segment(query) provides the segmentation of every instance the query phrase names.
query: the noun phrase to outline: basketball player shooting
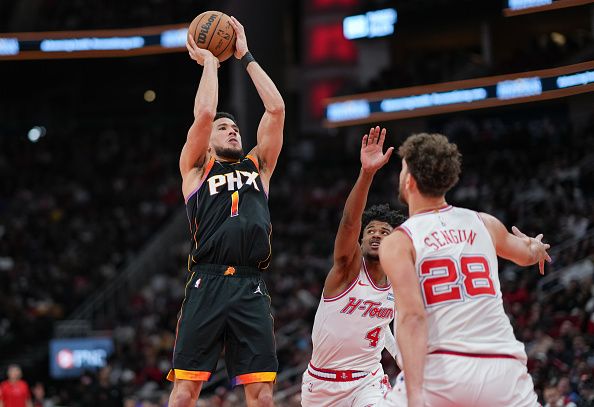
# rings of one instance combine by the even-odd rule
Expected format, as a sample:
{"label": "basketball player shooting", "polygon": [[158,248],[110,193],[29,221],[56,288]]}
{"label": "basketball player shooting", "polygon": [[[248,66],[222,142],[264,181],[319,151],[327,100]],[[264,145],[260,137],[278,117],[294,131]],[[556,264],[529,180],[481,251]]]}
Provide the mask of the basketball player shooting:
{"label": "basketball player shooting", "polygon": [[388,394],[382,406],[435,407],[458,407],[481,406],[504,407],[537,407],[538,403],[531,378],[527,372],[524,345],[515,338],[511,324],[503,309],[498,270],[497,255],[521,266],[539,264],[540,272],[544,273],[544,261],[552,261],[547,253],[550,246],[541,242],[543,235],[531,239],[514,227],[512,235],[499,220],[490,215],[448,205],[444,195],[457,183],[461,168],[461,156],[456,146],[440,134],[417,134],[408,138],[399,149],[402,165],[399,181],[399,199],[408,206],[409,219],[381,243],[379,253],[381,264],[393,284],[398,314],[396,333],[403,361],[406,396],[394,390]]}
{"label": "basketball player shooting", "polygon": [[364,213],[368,193],[375,174],[389,159],[393,151],[393,146],[383,153],[386,130],[377,126],[363,137],[360,155],[361,163],[360,174],[347,199],[335,241],[333,258],[334,263],[326,279],[321,300],[316,314],[312,335],[313,349],[311,361],[303,376],[302,391],[302,405],[306,407],[332,406],[339,407],[354,407],[373,406],[381,399],[388,383],[384,376],[381,360],[381,352],[385,347],[396,358],[396,343],[389,326],[394,317],[394,302],[388,281],[379,263],[378,250],[381,241],[387,236],[404,220],[403,216],[383,205],[373,206]]}
{"label": "basketball player shooting", "polygon": [[257,132],[257,146],[244,156],[240,131],[233,116],[227,113],[217,113],[218,87],[217,69],[219,62],[210,51],[198,47],[190,35],[187,44],[190,57],[203,67],[194,105],[194,121],[188,132],[179,162],[182,179],[182,190],[190,223],[191,251],[188,260],[189,275],[178,322],[172,368],[167,378],[174,382],[169,405],[173,407],[195,406],[204,381],[209,380],[224,346],[226,366],[233,385],[244,384],[247,406],[273,406],[272,387],[278,369],[269,296],[261,274],[269,266],[271,225],[267,197],[270,182],[282,145],[285,110],[283,99],[272,81],[249,52],[244,27],[234,17],[230,20],[237,37],[234,56],[242,61],[265,107]]}

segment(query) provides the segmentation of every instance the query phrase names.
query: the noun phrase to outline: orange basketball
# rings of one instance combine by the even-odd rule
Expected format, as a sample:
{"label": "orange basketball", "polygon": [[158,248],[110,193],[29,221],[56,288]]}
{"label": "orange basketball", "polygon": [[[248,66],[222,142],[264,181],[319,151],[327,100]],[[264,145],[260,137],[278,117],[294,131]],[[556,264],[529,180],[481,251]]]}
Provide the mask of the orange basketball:
{"label": "orange basketball", "polygon": [[207,11],[198,15],[191,23],[189,27],[189,32],[192,36],[199,47],[210,51],[222,62],[232,56],[235,50],[236,35],[230,23],[230,17],[222,12],[216,11]]}

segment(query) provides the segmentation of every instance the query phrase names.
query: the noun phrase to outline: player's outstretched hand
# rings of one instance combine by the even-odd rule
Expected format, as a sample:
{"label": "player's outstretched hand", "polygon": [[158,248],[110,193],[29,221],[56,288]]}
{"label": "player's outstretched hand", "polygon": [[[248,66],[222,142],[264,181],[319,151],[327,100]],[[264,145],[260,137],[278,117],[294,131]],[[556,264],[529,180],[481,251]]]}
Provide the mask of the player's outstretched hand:
{"label": "player's outstretched hand", "polygon": [[363,171],[374,173],[384,165],[387,163],[395,147],[389,147],[384,155],[383,150],[383,145],[385,140],[386,130],[384,127],[380,133],[380,126],[370,129],[369,134],[363,135],[360,156]]}
{"label": "player's outstretched hand", "polygon": [[544,275],[544,265],[545,261],[552,262],[552,260],[547,251],[551,246],[542,242],[543,234],[539,234],[534,238],[529,237],[522,232],[516,227],[512,225],[512,231],[515,236],[525,241],[529,247],[532,254],[534,263],[538,262],[540,275]]}
{"label": "player's outstretched hand", "polygon": [[194,60],[203,67],[206,60],[213,59],[217,62],[217,67],[221,66],[218,60],[209,50],[205,49],[199,48],[190,34],[188,34],[187,38],[186,47],[188,50],[190,57]]}
{"label": "player's outstretched hand", "polygon": [[230,15],[230,23],[234,30],[236,34],[236,39],[234,56],[238,59],[240,59],[249,51],[245,31],[243,25],[234,17]]}

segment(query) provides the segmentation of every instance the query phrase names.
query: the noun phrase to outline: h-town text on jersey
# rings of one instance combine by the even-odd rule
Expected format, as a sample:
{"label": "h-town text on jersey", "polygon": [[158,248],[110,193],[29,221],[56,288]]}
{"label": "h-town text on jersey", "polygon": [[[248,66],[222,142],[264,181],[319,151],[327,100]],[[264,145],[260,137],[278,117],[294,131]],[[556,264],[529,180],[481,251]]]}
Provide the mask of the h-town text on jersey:
{"label": "h-town text on jersey", "polygon": [[359,299],[355,297],[350,297],[348,304],[339,312],[346,314],[352,314],[356,310],[362,311],[360,316],[365,317],[385,319],[392,319],[394,315],[394,312],[392,308],[381,307],[381,303],[374,301]]}

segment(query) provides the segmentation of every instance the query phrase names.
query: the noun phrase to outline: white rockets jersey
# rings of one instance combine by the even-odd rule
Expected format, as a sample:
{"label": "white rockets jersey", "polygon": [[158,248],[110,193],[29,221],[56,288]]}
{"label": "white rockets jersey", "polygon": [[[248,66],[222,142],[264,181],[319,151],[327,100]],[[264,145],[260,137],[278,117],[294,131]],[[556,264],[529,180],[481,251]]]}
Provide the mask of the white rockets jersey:
{"label": "white rockets jersey", "polygon": [[344,292],[337,296],[330,298],[322,297],[315,318],[312,334],[313,349],[311,363],[314,367],[324,369],[370,371],[375,370],[380,366],[381,353],[385,345],[385,333],[390,329],[389,325],[394,317],[394,301],[391,286],[381,287],[376,286],[366,269],[365,261],[363,259],[358,277]]}
{"label": "white rockets jersey", "polygon": [[438,210],[417,214],[411,217],[399,227],[412,239],[416,253],[415,266],[427,314],[428,330],[428,353],[439,350],[444,351],[481,354],[508,355],[526,361],[524,345],[515,338],[511,324],[504,311],[498,273],[498,261],[493,241],[485,225],[477,212],[457,207],[448,206]]}

